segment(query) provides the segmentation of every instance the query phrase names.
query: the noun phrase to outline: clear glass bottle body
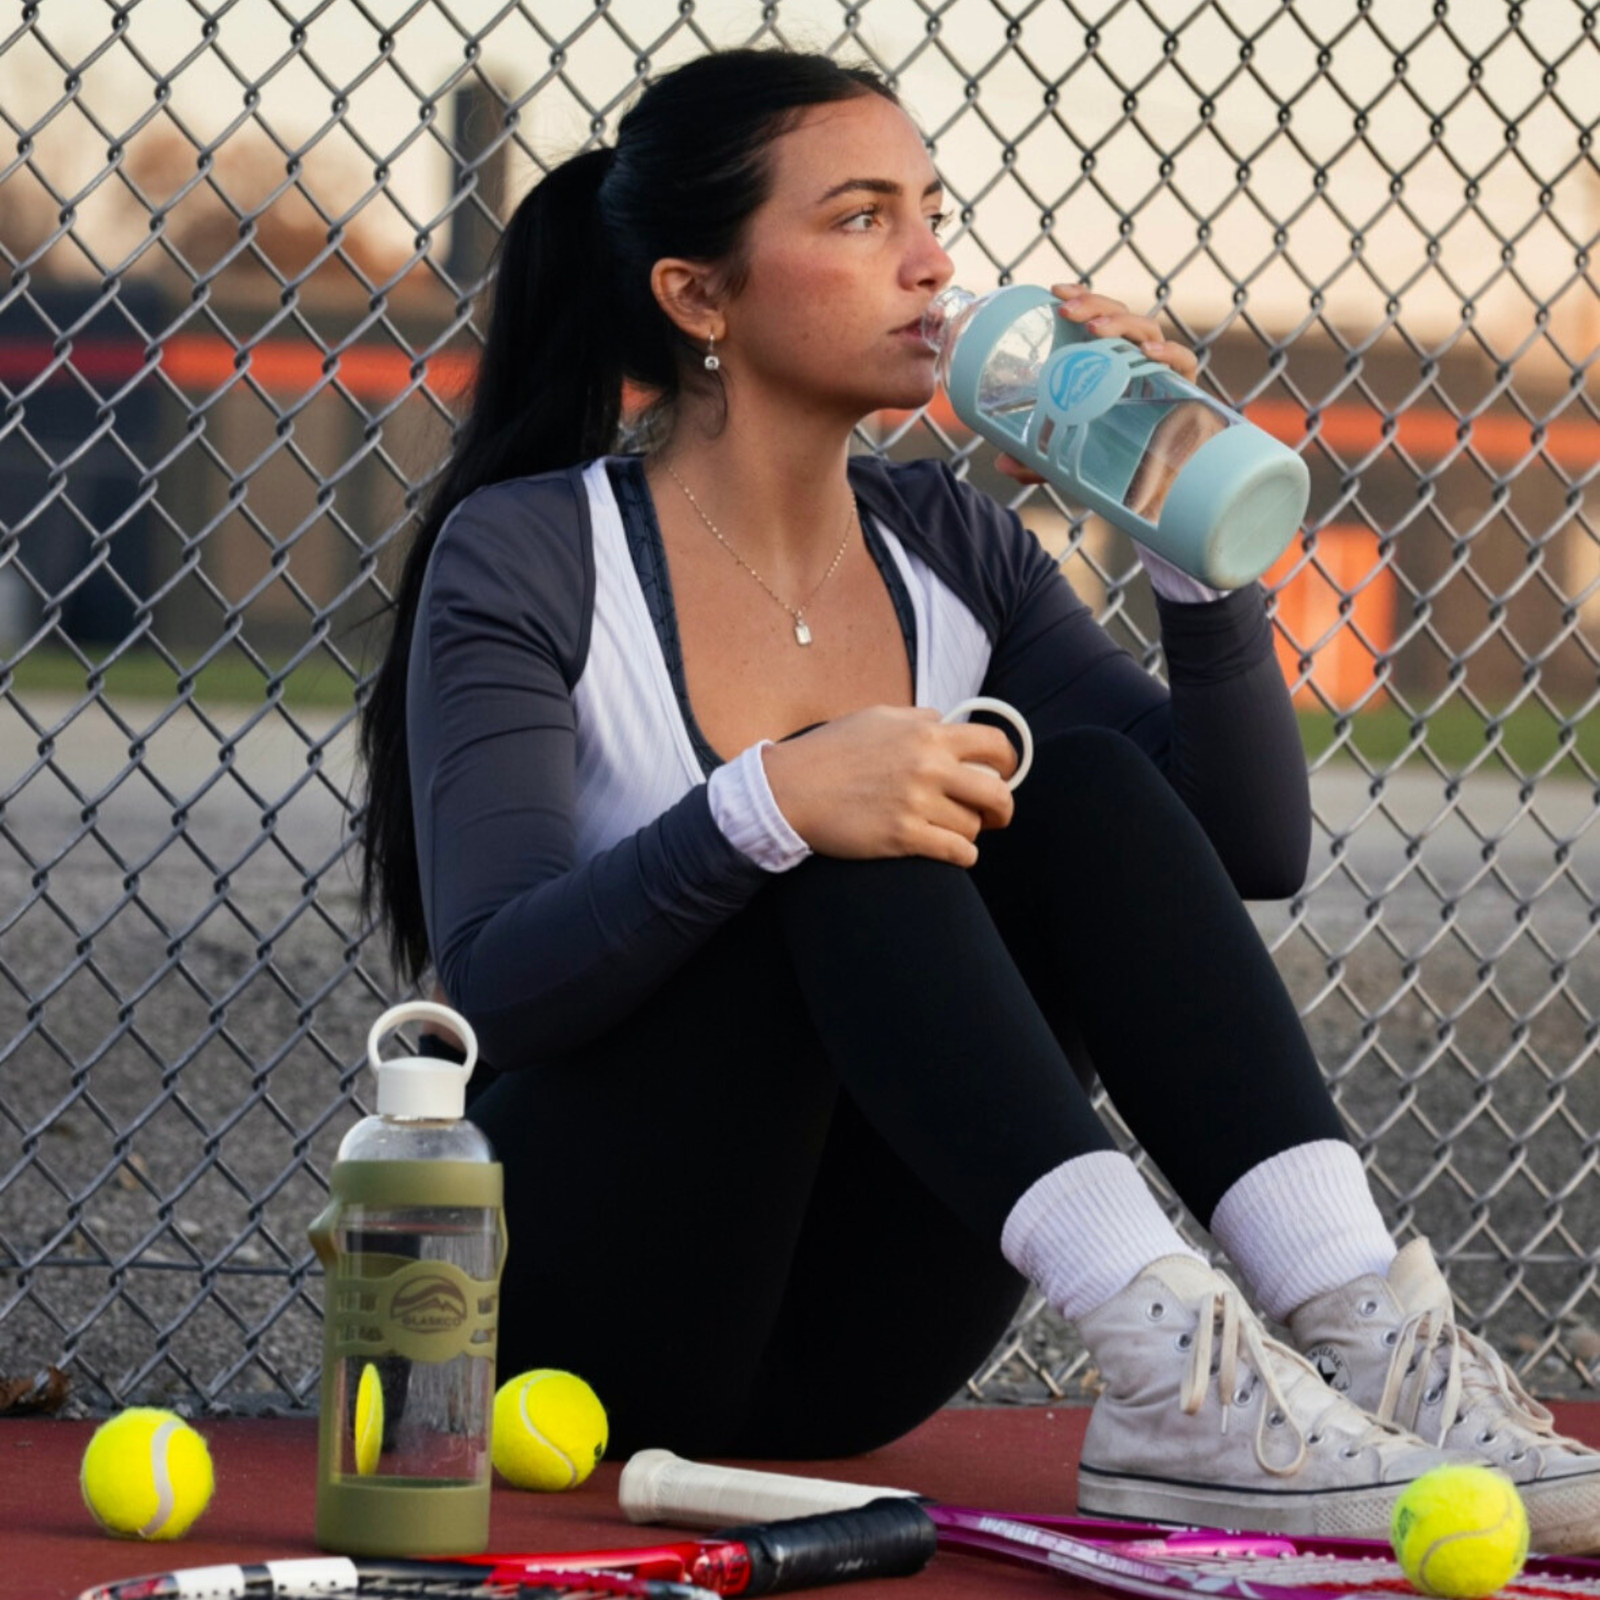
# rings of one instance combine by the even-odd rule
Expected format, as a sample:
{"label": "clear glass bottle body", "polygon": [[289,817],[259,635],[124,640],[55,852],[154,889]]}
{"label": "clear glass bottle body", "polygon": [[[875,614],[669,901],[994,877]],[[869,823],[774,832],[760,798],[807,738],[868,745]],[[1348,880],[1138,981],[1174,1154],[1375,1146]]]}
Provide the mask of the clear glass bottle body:
{"label": "clear glass bottle body", "polygon": [[462,1118],[421,1118],[376,1115],[363,1118],[348,1130],[340,1144],[336,1159],[340,1161],[462,1161],[489,1164],[496,1160],[485,1134],[474,1124]]}
{"label": "clear glass bottle body", "polygon": [[[984,362],[978,386],[978,404],[985,417],[1027,414],[1037,403],[1041,373],[1057,342],[1056,317],[1050,306],[1039,305],[1009,323]],[[951,387],[951,364],[958,341],[978,310],[989,302],[992,296],[978,296],[954,287],[937,296],[924,317],[923,336],[940,351],[937,368],[940,383],[948,391]]]}
{"label": "clear glass bottle body", "polygon": [[480,1130],[466,1120],[371,1116],[351,1128],[340,1147],[329,1208],[311,1231],[327,1271],[318,1516],[319,1541],[352,1554],[427,1554],[466,1548],[480,1522],[485,1532],[491,1479],[490,1434],[495,1383],[496,1291],[505,1243],[494,1154]]}
{"label": "clear glass bottle body", "polygon": [[[443,1362],[414,1361],[400,1355],[381,1356],[374,1364],[384,1396],[381,1449],[370,1475],[471,1483],[489,1478],[489,1419],[492,1414],[495,1372],[492,1349],[488,1355],[463,1353]],[[363,1256],[380,1263],[404,1259],[443,1263],[476,1281],[494,1280],[499,1268],[499,1220],[493,1208],[460,1206],[374,1207],[352,1204],[342,1211],[338,1239],[358,1275],[363,1275]],[[352,1127],[339,1148],[340,1161],[494,1161],[483,1132],[465,1120],[402,1119],[373,1116]],[[356,1403],[365,1360],[349,1355],[339,1363],[335,1404],[352,1425],[343,1432],[341,1471],[357,1472]],[[408,1299],[407,1314],[417,1320],[450,1320],[459,1311],[447,1281],[430,1287],[425,1279]]]}
{"label": "clear glass bottle body", "polygon": [[[983,355],[975,392],[976,410],[961,419],[979,432],[998,422],[1005,424],[1002,444],[1029,436],[1037,449],[1047,453],[1057,426],[1076,421],[1085,432],[1078,449],[1048,477],[1069,493],[1093,492],[1154,521],[1178,473],[1204,442],[1239,418],[1172,371],[1156,362],[1145,362],[1138,372],[1109,351],[1086,351],[1070,364],[1051,359],[1064,344],[1100,344],[1079,325],[1064,322],[1055,300],[1030,306],[1005,324]],[[952,384],[952,364],[963,333],[1004,290],[981,296],[950,288],[937,297],[925,317],[924,336],[939,349],[938,376],[953,399],[963,386]],[[1027,430],[1044,397],[1047,411]]]}

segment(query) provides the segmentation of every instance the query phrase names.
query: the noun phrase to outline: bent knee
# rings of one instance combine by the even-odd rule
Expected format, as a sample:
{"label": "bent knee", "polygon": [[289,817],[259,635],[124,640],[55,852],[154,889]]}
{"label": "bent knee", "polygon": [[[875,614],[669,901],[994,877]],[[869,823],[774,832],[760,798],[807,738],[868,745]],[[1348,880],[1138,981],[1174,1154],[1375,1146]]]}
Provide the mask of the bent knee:
{"label": "bent knee", "polygon": [[1048,792],[1053,810],[1063,803],[1079,802],[1098,810],[1135,804],[1145,797],[1154,798],[1158,804],[1180,803],[1165,774],[1145,750],[1124,733],[1104,727],[1083,727],[1054,735],[1036,745],[1034,770],[1018,792],[1018,811],[1032,799]]}
{"label": "bent knee", "polygon": [[885,909],[898,904],[918,910],[970,891],[969,869],[925,856],[846,858],[815,855],[780,876],[772,886],[781,910],[809,903],[868,904]]}
{"label": "bent knee", "polygon": [[1041,850],[1046,858],[1080,866],[1085,850],[1103,849],[1119,857],[1128,848],[1146,849],[1160,839],[1182,840],[1182,849],[1196,849],[1196,835],[1204,836],[1198,822],[1156,762],[1129,736],[1109,728],[1088,727],[1062,732],[1038,743],[1034,770],[1018,791],[1015,819],[990,852],[1005,860],[1030,859]]}
{"label": "bent knee", "polygon": [[1087,767],[1097,770],[1121,770],[1125,768],[1160,776],[1159,770],[1146,752],[1128,735],[1116,729],[1092,725],[1064,730],[1039,741],[1035,749],[1035,766]]}

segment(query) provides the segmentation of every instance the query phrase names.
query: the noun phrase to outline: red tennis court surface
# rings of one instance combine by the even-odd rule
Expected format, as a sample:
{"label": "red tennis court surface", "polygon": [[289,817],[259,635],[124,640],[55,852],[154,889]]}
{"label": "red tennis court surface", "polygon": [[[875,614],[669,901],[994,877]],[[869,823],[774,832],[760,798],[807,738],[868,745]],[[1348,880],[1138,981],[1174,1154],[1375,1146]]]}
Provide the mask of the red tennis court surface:
{"label": "red tennis court surface", "polygon": [[[97,1532],[80,1500],[76,1472],[93,1424],[26,1419],[0,1421],[0,1595],[25,1600],[69,1600],[94,1582],[172,1567],[313,1555],[315,1424],[309,1421],[235,1420],[200,1423],[217,1465],[217,1491],[208,1513],[187,1538],[172,1545],[111,1540]],[[1070,1511],[1075,1501],[1075,1470],[1088,1409],[949,1409],[889,1448],[846,1461],[782,1465],[781,1470],[916,1488],[941,1500],[1015,1511]],[[614,1502],[620,1463],[605,1463],[584,1487],[567,1495],[541,1496],[495,1487],[490,1535],[496,1548],[510,1550],[611,1547],[650,1542],[650,1534],[625,1522]],[[1070,1581],[946,1554],[914,1580],[883,1580],[850,1588],[851,1600],[947,1600],[977,1595],[1026,1600],[1084,1587]],[[1600,1404],[1557,1405],[1558,1426],[1600,1447]]]}

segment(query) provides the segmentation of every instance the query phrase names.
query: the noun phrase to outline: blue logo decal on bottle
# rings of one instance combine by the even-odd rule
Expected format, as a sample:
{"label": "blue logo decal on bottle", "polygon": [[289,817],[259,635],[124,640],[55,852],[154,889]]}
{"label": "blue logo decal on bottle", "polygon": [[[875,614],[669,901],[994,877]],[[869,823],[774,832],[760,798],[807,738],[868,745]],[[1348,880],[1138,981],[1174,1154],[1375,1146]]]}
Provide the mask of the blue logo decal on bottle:
{"label": "blue logo decal on bottle", "polygon": [[1092,343],[1065,346],[1054,353],[1047,364],[1041,385],[1046,412],[1059,423],[1073,425],[1089,421],[1105,412],[1123,393],[1129,377],[1129,366],[1126,355],[1108,343],[1097,341]]}

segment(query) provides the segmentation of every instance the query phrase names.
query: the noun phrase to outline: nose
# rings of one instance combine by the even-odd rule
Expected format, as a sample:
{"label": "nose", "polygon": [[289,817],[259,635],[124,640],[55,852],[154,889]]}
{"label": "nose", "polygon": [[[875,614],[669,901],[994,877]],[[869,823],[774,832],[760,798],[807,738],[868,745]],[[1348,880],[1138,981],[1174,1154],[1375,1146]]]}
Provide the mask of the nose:
{"label": "nose", "polygon": [[944,287],[953,278],[954,268],[952,259],[931,231],[924,230],[921,243],[908,253],[907,268],[910,278],[918,287],[930,289],[935,292]]}

